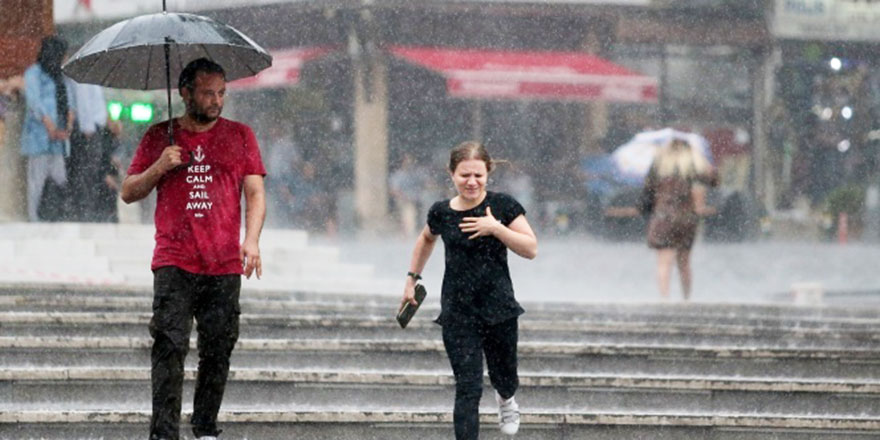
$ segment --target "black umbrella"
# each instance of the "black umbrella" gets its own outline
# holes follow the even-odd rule
[[[135,17],[115,24],[97,34],[75,53],[62,68],[66,75],[78,82],[117,88],[148,90],[166,88],[168,97],[169,121],[171,117],[171,78],[177,78],[188,63],[199,58],[207,58],[224,67],[228,81],[251,76],[272,65],[272,58],[265,50],[242,33],[230,26],[199,15],[165,12],[163,0],[163,12]],[[173,144],[172,126],[169,122],[169,141]]]

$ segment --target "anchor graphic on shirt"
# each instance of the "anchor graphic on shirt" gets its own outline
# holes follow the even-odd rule
[[[199,145],[196,150],[192,156],[193,159],[197,162],[202,162],[205,158],[201,145]]]

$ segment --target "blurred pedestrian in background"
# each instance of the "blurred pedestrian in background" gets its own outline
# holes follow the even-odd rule
[[[434,203],[428,214],[427,224],[417,239],[406,281],[401,307],[407,302],[415,304],[414,287],[432,252],[438,236],[442,238],[445,248],[445,268],[441,296],[441,312],[436,322],[441,325],[444,344],[456,381],[456,394],[454,408],[454,427],[456,440],[474,440],[479,438],[479,404],[483,389],[483,356],[485,352],[491,383],[496,390],[495,397],[499,405],[499,426],[504,434],[515,435],[519,426],[519,409],[514,397],[518,385],[517,360],[518,318],[524,311],[515,299],[507,261],[508,249],[525,258],[532,259],[537,256],[537,240],[525,216],[525,210],[515,199],[506,194],[487,191],[486,184],[495,164],[481,143],[469,141],[454,148],[450,155],[448,170],[458,196]]]
[[[67,79],[67,86],[72,92],[74,98],[76,122],[74,130],[71,134],[71,152],[67,160],[68,185],[70,198],[71,220],[89,222],[117,222],[116,196],[120,188],[118,177],[119,173],[113,157],[122,128],[120,123],[111,119],[107,110],[107,105],[102,86],[90,84],[83,84]]]
[[[394,205],[397,217],[400,223],[401,231],[405,237],[410,238],[415,235],[418,221],[419,202],[424,186],[424,172],[418,168],[412,154],[404,152],[399,165],[389,176],[389,189]]]
[[[66,201],[63,192],[67,182],[67,175],[64,158],[70,154],[70,137],[75,117],[72,106],[74,97],[65,82],[61,67],[66,55],[68,45],[66,41],[56,36],[48,36],[42,40],[36,63],[27,68],[24,75],[25,89],[25,115],[22,131],[22,154],[27,157],[27,209],[29,221],[34,222],[41,220],[39,213],[40,206],[49,178],[56,186],[50,190],[53,201],[45,205],[43,220],[60,220],[64,218]]]
[[[0,79],[0,122],[4,121],[10,105],[20,96],[24,87],[24,80],[22,76],[18,75],[5,79]]]
[[[285,228],[296,227],[292,220],[293,200],[287,187],[288,183],[299,170],[301,163],[301,156],[288,122],[272,121],[265,127],[266,139],[262,143],[268,176],[266,180],[267,192],[267,204],[270,208],[268,213],[267,222],[268,226]]]
[[[673,262],[677,263],[684,300],[690,299],[692,278],[689,257],[695,239],[700,216],[705,210],[705,198],[697,185],[701,182],[713,186],[717,184],[717,175],[707,159],[700,153],[691,148],[688,142],[678,139],[674,139],[658,150],[646,178],[641,200],[640,208],[643,214],[650,214],[647,232],[648,245],[658,251],[657,269],[656,276],[662,300],[668,300],[671,273]]]
[[[303,161],[298,163],[298,167],[284,178],[284,186],[281,190],[283,197],[287,204],[286,209],[289,214],[289,223],[295,227],[304,229],[311,232],[323,232],[327,230],[331,205],[329,194],[320,187],[317,180],[316,167],[311,161]]]

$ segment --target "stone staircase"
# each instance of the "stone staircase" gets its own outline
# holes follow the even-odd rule
[[[524,414],[519,439],[872,439],[880,436],[880,309],[798,307],[781,305],[617,304],[524,304],[528,312],[521,319],[520,365],[521,388],[517,396]],[[433,318],[439,310],[428,302],[405,331],[392,320],[398,297],[389,296],[255,290],[244,287],[241,338],[232,360],[232,372],[221,414],[225,439],[452,439],[451,410],[454,393],[453,380]],[[151,293],[143,288],[53,286],[4,286],[0,294],[0,439],[144,439],[149,415],[149,336],[147,331]],[[482,401],[483,439],[501,439],[488,384]],[[188,360],[185,413],[191,409],[194,345]]]
[[[152,276],[150,266],[154,245],[154,227],[150,225],[70,223],[0,223],[0,283],[25,283],[122,287],[152,287]],[[297,230],[265,229],[261,237],[261,251],[263,263],[263,279],[243,280],[243,287],[254,290],[278,290],[287,292],[293,289],[316,292],[377,294],[400,290],[400,280],[383,280],[375,278],[373,265],[342,262],[339,248],[309,245],[306,231]]]

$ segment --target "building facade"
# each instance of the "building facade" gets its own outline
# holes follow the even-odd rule
[[[878,210],[876,199],[868,208],[863,203],[877,198],[866,197],[869,188],[873,186],[875,193],[880,177],[880,164],[877,159],[880,146],[880,132],[876,121],[880,115],[880,78],[877,60],[880,53],[880,35],[875,31],[880,23],[880,6],[875,2],[844,0],[781,1],[776,0],[771,18],[771,29],[776,43],[773,56],[776,75],[773,79],[772,123],[769,129],[771,154],[769,160],[775,173],[766,177],[776,183],[775,202],[780,209],[804,206],[836,214],[842,201],[853,199],[848,209],[851,218],[862,215],[864,209]]]
[[[35,62],[42,38],[54,32],[54,26],[51,0],[0,0],[0,82],[6,82],[7,87],[0,86],[0,221],[12,221],[25,219],[25,207],[24,162],[19,153],[22,102],[18,86],[8,86],[12,82],[20,82],[18,79],[29,65]]]

